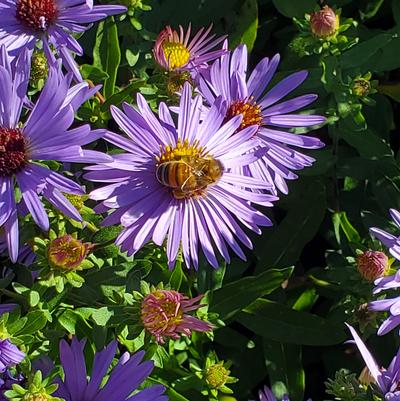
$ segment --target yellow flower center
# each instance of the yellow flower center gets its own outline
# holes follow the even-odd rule
[[[232,103],[227,111],[226,120],[228,120],[235,116],[239,115],[243,116],[242,122],[239,128],[243,129],[253,125],[261,125],[262,122],[261,107],[254,102],[252,97],[247,101],[239,100]]]
[[[167,146],[161,149],[161,154],[157,159],[156,178],[162,185],[171,190],[173,196],[177,199],[183,199],[203,195],[208,186],[214,184],[219,180],[223,173],[223,165],[207,153],[203,147],[199,147],[197,141],[190,145],[187,140],[183,142],[179,139],[175,147]]]
[[[75,208],[79,211],[83,208],[84,204],[84,200],[85,200],[83,196],[72,194],[63,193],[63,194]]]
[[[164,52],[165,58],[167,61],[170,71],[185,66],[188,62],[190,58],[190,53],[188,49],[181,43],[165,41],[162,45]]]

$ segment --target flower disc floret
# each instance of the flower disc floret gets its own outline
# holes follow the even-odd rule
[[[212,388],[219,389],[217,388],[224,386],[227,381],[229,377],[230,371],[224,367],[222,362],[213,365],[209,367],[206,371],[205,376],[207,382]]]
[[[167,61],[169,66],[172,70],[180,68],[186,65],[190,58],[190,53],[188,49],[184,45],[180,43],[165,41],[162,46],[164,51],[164,56]]]
[[[261,107],[255,103],[253,97],[248,100],[239,100],[232,102],[228,109],[226,117],[227,121],[228,120],[233,117],[239,115],[243,116],[242,122],[240,126],[240,130],[246,128],[252,125],[261,125],[263,118],[261,112]]]
[[[43,31],[47,30],[52,23],[56,20],[58,13],[57,7],[54,0],[17,0],[16,7],[16,15],[17,19],[23,23],[27,27],[35,31]]]
[[[0,128],[0,176],[9,177],[18,172],[26,165],[26,142],[23,133],[18,129]]]

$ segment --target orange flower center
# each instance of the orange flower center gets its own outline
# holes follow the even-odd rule
[[[243,129],[253,125],[261,125],[262,122],[261,107],[254,102],[252,98],[247,101],[239,100],[232,103],[227,111],[226,120],[228,120],[235,116],[239,115],[243,116],[242,122],[239,128]]]

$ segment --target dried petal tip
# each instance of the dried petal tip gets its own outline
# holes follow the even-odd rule
[[[373,281],[378,278],[384,276],[385,273],[388,267],[388,258],[383,252],[377,251],[367,251],[357,257],[357,264],[358,270],[362,276],[364,278],[369,281]]]
[[[202,305],[195,305],[201,298],[201,296],[191,299],[176,291],[170,290],[156,290],[145,297],[142,302],[141,307],[141,319],[146,331],[155,337],[156,341],[160,343],[164,343],[167,337],[178,339],[181,333],[190,336],[192,331],[212,331],[212,326],[208,323],[186,314],[186,312],[193,311],[201,307]]]
[[[320,10],[311,14],[310,22],[311,24],[311,30],[314,35],[321,38],[327,38],[336,34],[339,28],[339,17],[330,7],[326,5]]]
[[[85,259],[91,248],[91,244],[86,243],[74,238],[70,235],[64,235],[64,236],[57,238],[51,242],[48,248],[48,258],[50,265],[61,270],[65,270],[67,271],[76,269]]]

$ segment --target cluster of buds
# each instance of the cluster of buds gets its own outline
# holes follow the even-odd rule
[[[340,14],[340,10],[335,10],[326,5],[324,7],[309,14],[306,14],[304,19],[298,19],[294,18],[294,22],[300,31],[299,35],[295,37],[290,46],[299,56],[305,56],[313,54],[329,53],[335,55],[339,54],[353,46],[358,42],[358,37],[350,38],[343,34],[346,31],[352,26],[356,26],[356,22],[351,19],[346,19],[341,22]]]

